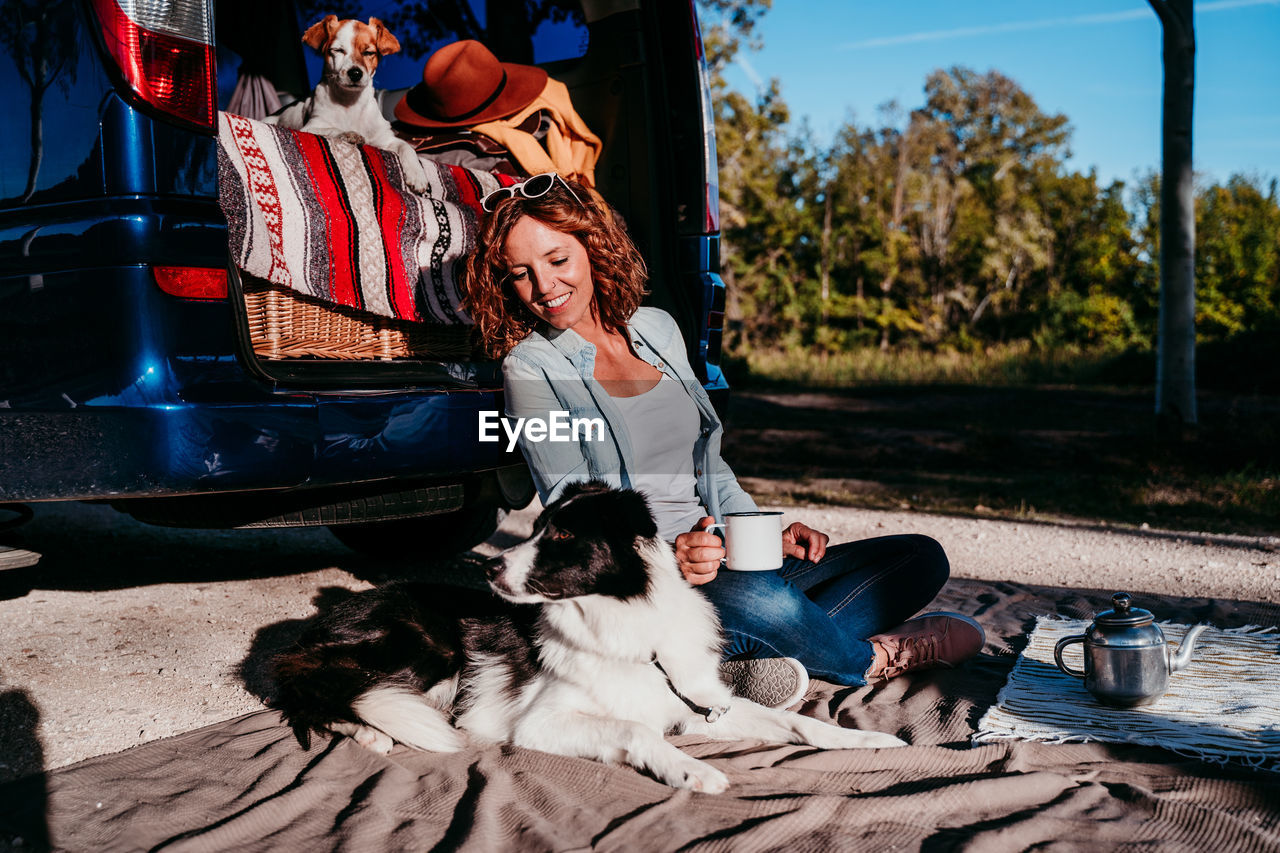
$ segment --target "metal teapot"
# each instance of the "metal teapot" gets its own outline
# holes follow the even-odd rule
[[[1115,706],[1130,707],[1154,702],[1165,694],[1171,674],[1186,667],[1190,660],[1196,639],[1209,626],[1197,625],[1187,631],[1176,654],[1169,647],[1151,612],[1132,606],[1131,596],[1125,592],[1112,595],[1113,610],[1100,613],[1084,634],[1065,637],[1057,642],[1054,652],[1055,663],[1063,672],[1084,679],[1086,689],[1102,702]],[[1084,644],[1084,671],[1074,670],[1063,661],[1064,648],[1076,643]]]

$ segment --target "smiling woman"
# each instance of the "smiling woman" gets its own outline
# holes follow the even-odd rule
[[[603,329],[620,330],[645,296],[646,265],[629,236],[621,217],[587,187],[574,188],[562,178],[553,175],[545,189],[537,185],[548,178],[540,175],[506,189],[485,198],[484,205],[489,212],[476,243],[488,249],[474,254],[468,260],[467,303],[488,353],[495,358],[504,356],[544,321],[563,331],[581,322],[596,323]]]
[[[508,280],[520,300],[526,304],[534,315],[554,328],[562,330],[579,326],[589,327],[595,320],[592,309],[593,289],[590,265],[585,247],[577,239],[526,217],[518,221],[509,234],[505,254],[509,269]]]
[[[807,670],[841,684],[861,684],[918,669],[955,666],[978,652],[985,639],[981,628],[970,618],[941,612],[906,621],[931,601],[948,576],[948,561],[939,544],[926,536],[900,535],[827,546],[830,537],[799,522],[774,527],[776,561],[750,573],[721,568],[727,552],[711,527],[729,515],[758,512],[719,453],[724,428],[685,354],[685,344],[671,315],[651,307],[638,307],[647,275],[618,215],[585,187],[553,177],[507,189],[488,205],[478,251],[469,259],[468,300],[486,347],[501,357],[508,419],[542,428],[555,415],[603,421],[603,440],[547,441],[541,428],[515,435],[545,506],[585,480],[642,493],[685,581],[702,590],[715,607],[725,634],[723,677],[741,694],[767,706],[784,707],[801,699],[808,685]]]

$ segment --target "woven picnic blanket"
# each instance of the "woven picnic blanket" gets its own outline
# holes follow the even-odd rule
[[[469,324],[472,320],[462,307],[461,282],[466,255],[474,249],[482,196],[513,179],[456,166],[423,160],[429,176],[429,190],[421,195],[407,189],[398,159],[390,152],[275,126],[225,112],[220,115],[218,156],[220,205],[227,220],[231,257],[246,273],[312,297],[386,317],[442,324]]]
[[[315,738],[305,751],[275,712],[264,711],[0,785],[0,849],[87,851],[121,850],[222,851],[568,851],[739,853],[743,851],[1116,851],[1275,853],[1280,847],[1280,775],[1234,763],[1218,764],[1135,743],[1049,743],[1010,739],[969,747],[975,723],[995,699],[1039,615],[1070,617],[1107,608],[1113,591],[1043,588],[952,578],[933,606],[976,615],[988,635],[984,654],[957,669],[927,671],[855,689],[815,680],[797,711],[840,725],[894,733],[912,744],[903,749],[827,750],[747,741],[717,742],[690,735],[671,738],[674,745],[726,772],[732,787],[718,796],[673,789],[630,767],[491,744],[474,744],[457,753],[422,753],[398,746],[388,756],[376,755],[346,738]],[[1174,618],[1230,626],[1274,620],[1274,604],[1145,595],[1143,604]],[[304,623],[291,621],[262,627],[242,670],[251,684],[267,656],[295,641]],[[21,691],[9,691],[12,720],[30,729],[38,715]],[[357,557],[333,555],[339,566]]]

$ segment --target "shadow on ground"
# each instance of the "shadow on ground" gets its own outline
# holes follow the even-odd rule
[[[1184,441],[1157,439],[1150,392],[1075,388],[983,388],[967,386],[868,386],[830,391],[735,390],[730,403],[723,455],[758,498],[1010,517],[1062,516],[1132,525],[1259,535],[1275,534],[1280,513],[1280,398],[1202,395],[1200,433]]]
[[[25,691],[18,689],[6,689],[0,676],[0,777],[19,780],[6,785],[6,794],[30,803],[32,807],[0,819],[0,850],[44,851],[50,847],[45,815],[47,795],[42,746],[37,733],[40,716],[39,710]]]
[[[34,589],[98,591],[167,583],[212,582],[286,576],[334,567],[373,583],[399,577],[409,577],[435,570],[448,556],[433,551],[431,542],[424,542],[421,557],[406,559],[375,558],[357,553],[339,542],[326,528],[215,530],[164,527],[145,524],[103,505],[69,502],[31,504],[35,517],[20,530],[25,547],[42,554],[38,565],[0,573],[0,600],[22,597]]]

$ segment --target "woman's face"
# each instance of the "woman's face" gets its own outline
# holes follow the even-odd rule
[[[512,227],[506,240],[504,258],[508,272],[507,279],[519,298],[536,317],[561,330],[594,325],[592,305],[594,293],[591,267],[586,249],[576,237],[557,230],[525,215]]]

